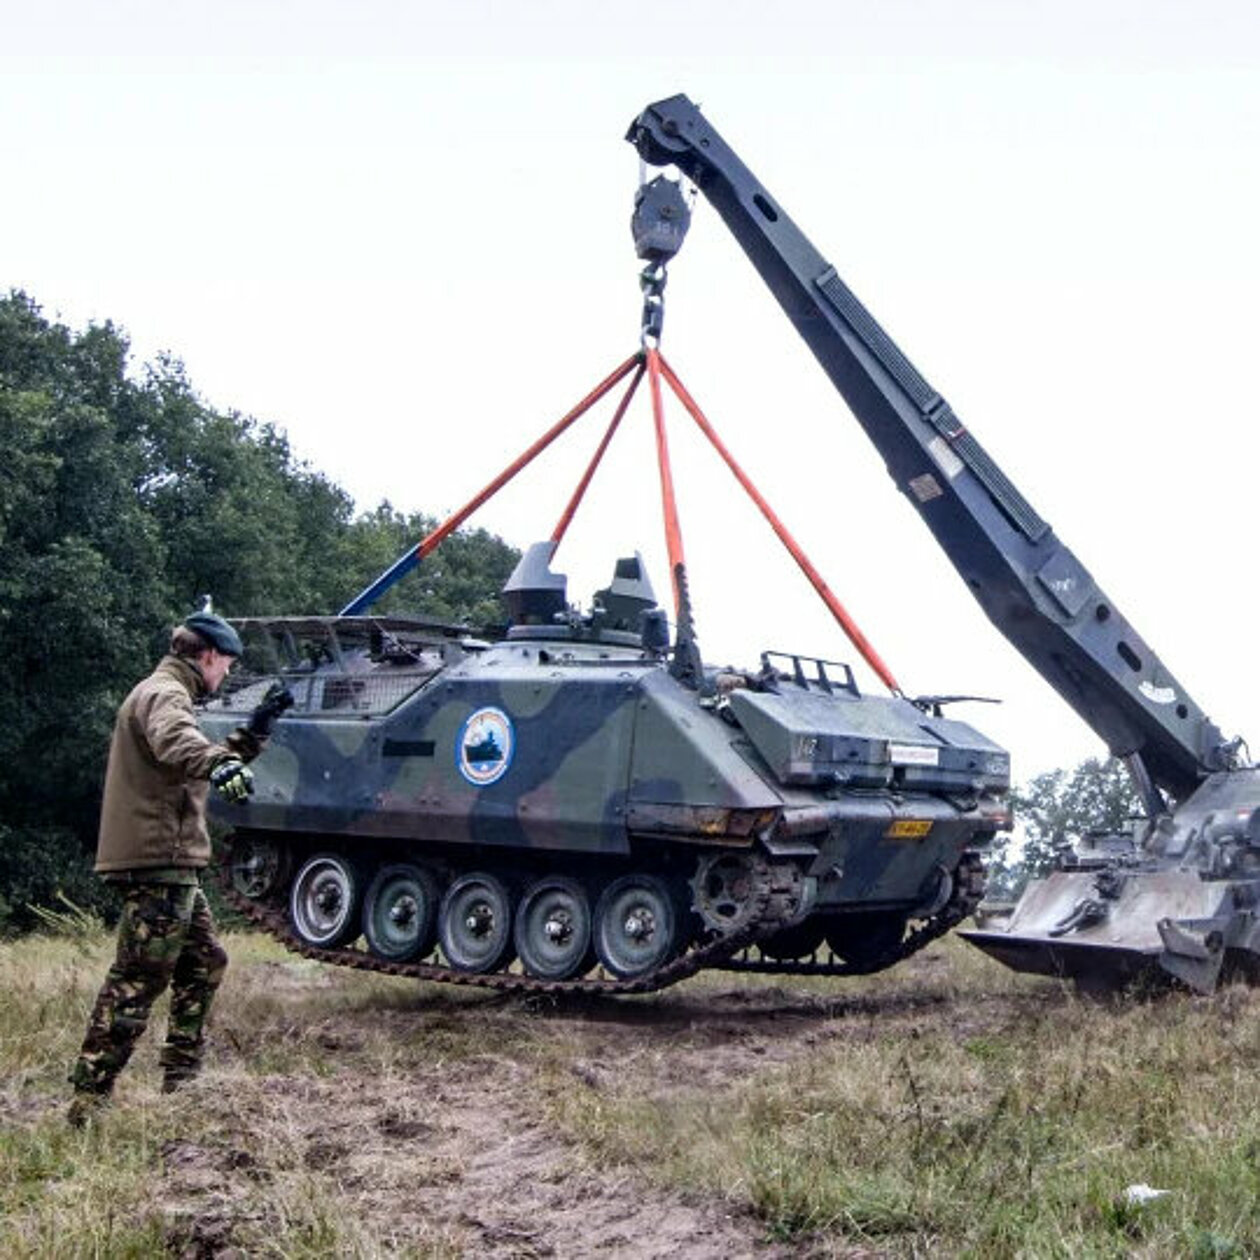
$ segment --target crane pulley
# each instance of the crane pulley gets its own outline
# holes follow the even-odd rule
[[[641,345],[658,345],[662,332],[664,310],[663,297],[666,282],[666,265],[681,248],[690,224],[690,205],[679,182],[660,174],[650,181],[641,182],[635,196],[631,227],[637,257],[647,262],[640,274],[640,285],[644,300],[641,328]]]

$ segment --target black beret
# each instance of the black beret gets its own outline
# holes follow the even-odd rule
[[[188,616],[182,624],[186,628],[194,632],[221,653],[239,658],[243,652],[243,646],[237,631],[224,619],[213,613],[199,611]]]

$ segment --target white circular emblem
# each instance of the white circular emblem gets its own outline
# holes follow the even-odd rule
[[[486,786],[495,782],[505,774],[510,765],[514,751],[514,733],[511,719],[502,710],[492,707],[477,709],[464,723],[456,739],[456,762],[463,777],[475,786]]]

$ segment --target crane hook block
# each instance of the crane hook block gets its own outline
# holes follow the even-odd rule
[[[638,189],[635,198],[631,226],[637,257],[652,262],[663,263],[673,258],[681,247],[690,223],[690,212],[679,183],[661,174]]]

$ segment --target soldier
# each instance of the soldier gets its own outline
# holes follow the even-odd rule
[[[146,1026],[152,1002],[170,985],[172,990],[168,1034],[161,1056],[164,1092],[172,1091],[196,1075],[201,1063],[206,1016],[227,964],[197,873],[211,858],[205,814],[209,786],[229,801],[243,801],[252,791],[252,775],[245,763],[258,755],[276,719],[293,700],[281,684],[274,684],[248,721],[221,744],[212,743],[196,725],[192,702],[216,692],[243,650],[239,635],[225,620],[209,612],[196,612],[173,630],[169,651],[150,676],[134,687],[119,709],[110,748],[101,813],[96,872],[122,889],[123,901],[116,956],[96,1000],[80,1055],[69,1077],[75,1089],[68,1119],[78,1128],[108,1101],[115,1081]]]

